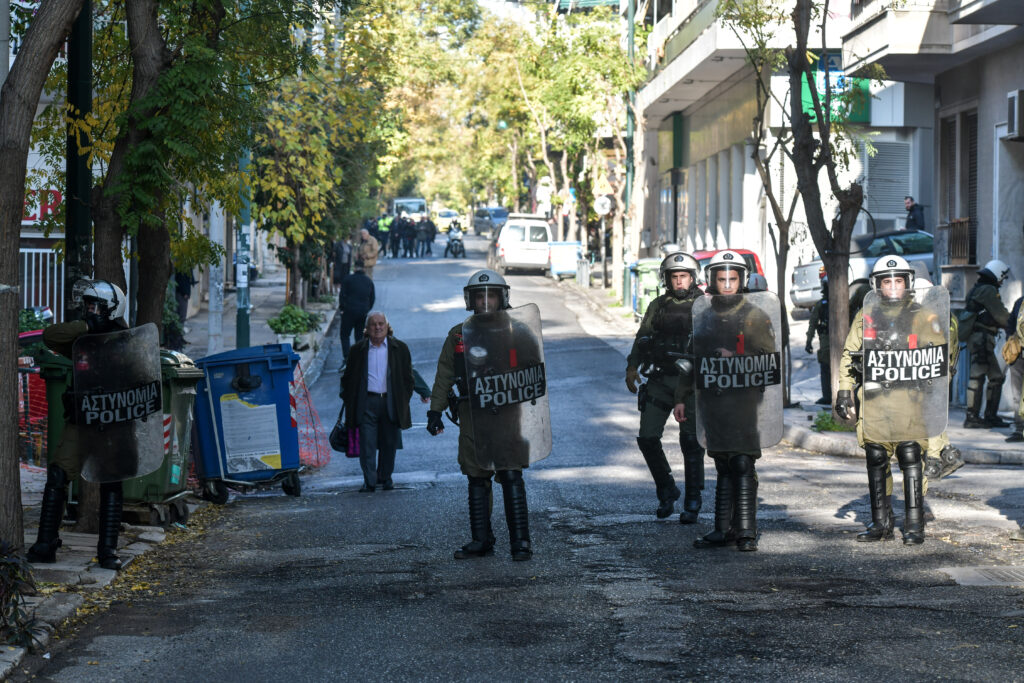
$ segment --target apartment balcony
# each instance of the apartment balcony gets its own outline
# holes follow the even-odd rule
[[[853,26],[843,37],[844,64],[848,73],[871,64],[881,64],[891,80],[932,83],[936,75],[1024,39],[1024,15],[1020,0],[908,0],[896,6],[887,0],[861,0],[853,5]]]

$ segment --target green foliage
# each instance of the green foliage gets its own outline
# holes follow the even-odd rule
[[[268,320],[268,324],[275,334],[302,334],[318,330],[323,317],[319,314],[307,312],[292,304],[287,304],[282,309],[279,315]]]
[[[321,294],[316,297],[312,300],[316,303],[322,303],[329,304],[334,303],[336,299],[333,295],[329,294]]]
[[[30,309],[23,309],[19,311],[18,322],[18,333],[43,329],[50,324],[34,311]]]
[[[0,544],[0,643],[30,648],[39,641],[39,637],[43,632],[43,623],[28,611],[24,596],[36,593],[31,571],[31,567],[24,555],[4,539]]]
[[[852,432],[856,431],[856,426],[847,424],[834,418],[832,412],[827,410],[820,410],[815,417],[812,427],[813,430],[819,432]]]

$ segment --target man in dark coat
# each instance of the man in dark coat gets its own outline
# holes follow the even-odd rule
[[[379,483],[385,491],[394,489],[392,477],[397,449],[402,448],[401,431],[412,427],[409,404],[414,388],[414,378],[410,353],[406,344],[396,339],[384,313],[375,310],[367,316],[366,336],[351,348],[341,380],[341,396],[345,406],[346,426],[350,429],[359,428],[360,461],[365,483],[360,492],[374,492]]]
[[[924,214],[923,207],[915,201],[912,196],[905,196],[905,208],[907,211],[907,218],[905,226],[905,230],[925,230]]]
[[[375,301],[375,288],[371,279],[365,274],[361,265],[357,264],[354,272],[349,275],[342,281],[339,296],[339,309],[342,313],[340,334],[342,344],[343,356],[347,358],[350,348],[350,338],[354,332],[356,343],[363,339],[363,330],[366,324],[367,313],[372,309]]]

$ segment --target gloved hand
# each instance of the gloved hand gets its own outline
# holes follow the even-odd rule
[[[443,432],[444,429],[441,412],[431,410],[427,412],[428,423],[427,421],[427,431],[432,435],[436,435]]]
[[[813,353],[813,346],[812,342],[808,342],[805,346],[805,352],[809,354]]]
[[[835,410],[838,416],[844,420],[852,420],[856,418],[856,412],[854,400],[851,391],[847,390],[841,390],[837,392],[835,404]]]
[[[636,394],[638,390],[637,387],[637,383],[639,380],[639,375],[636,367],[627,367],[625,381],[627,388],[631,393]]]

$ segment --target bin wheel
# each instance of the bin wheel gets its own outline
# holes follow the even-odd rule
[[[150,506],[149,513],[149,520],[150,526],[157,527],[165,527],[169,525],[172,520],[170,510],[162,511],[160,505],[154,504]]]
[[[169,507],[169,517],[171,523],[179,523],[183,525],[187,523],[190,513],[187,503],[182,499],[174,500]]]
[[[228,499],[228,490],[226,485],[223,481],[217,480],[204,482],[202,493],[202,497],[206,500],[218,505],[222,505],[226,503]]]
[[[288,495],[297,497],[301,495],[301,485],[298,473],[296,472],[291,472],[282,482],[282,490]]]

